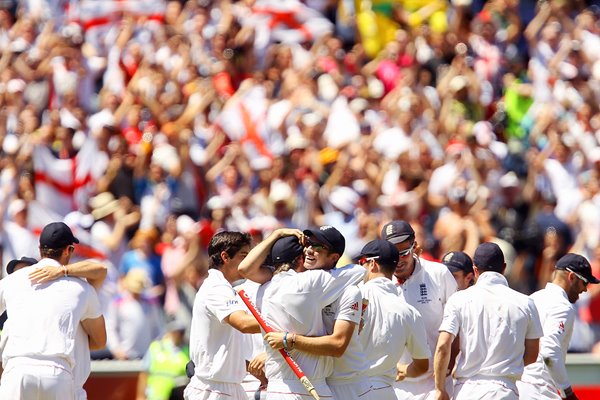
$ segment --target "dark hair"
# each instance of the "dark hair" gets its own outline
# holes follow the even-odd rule
[[[223,261],[220,253],[224,251],[231,257],[235,256],[243,246],[250,246],[251,238],[248,233],[234,232],[225,231],[215,234],[211,239],[208,248],[209,264],[209,268],[214,268],[218,269],[223,265]]]
[[[51,248],[43,246],[39,248],[40,252],[40,256],[43,258],[48,258],[56,260],[60,259],[64,250],[69,246],[65,246],[60,248]]]
[[[397,267],[397,265],[394,265],[387,263],[386,264],[378,263],[379,268],[380,268],[384,275],[388,276],[389,275],[393,275]]]

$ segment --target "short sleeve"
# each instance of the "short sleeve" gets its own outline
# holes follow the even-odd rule
[[[87,298],[87,304],[81,319],[83,320],[90,319],[94,319],[100,317],[102,314],[100,303],[98,296],[95,290],[92,286],[87,283],[82,282],[81,284],[84,285],[85,290]]]
[[[218,284],[210,288],[207,293],[206,300],[206,306],[210,312],[214,314],[217,318],[221,322],[235,311],[245,311],[245,306],[239,299],[237,294],[233,288],[225,283]]]
[[[360,290],[357,286],[348,286],[341,295],[338,308],[334,317],[335,320],[343,320],[353,322],[359,325],[362,311],[362,296]]]
[[[6,311],[5,291],[5,286],[6,278],[5,278],[1,280],[0,281],[0,314]]]
[[[439,331],[444,331],[452,334],[457,337],[460,327],[460,323],[458,311],[458,307],[456,303],[457,296],[452,296],[448,301],[444,309],[444,313],[442,321],[439,328]]]
[[[540,319],[538,311],[533,300],[528,297],[528,312],[530,317],[526,334],[526,339],[537,339],[543,337],[543,330]]]
[[[443,304],[446,304],[451,296],[458,291],[457,283],[451,272],[446,268],[445,268],[441,278],[443,287],[443,296],[442,300]]]

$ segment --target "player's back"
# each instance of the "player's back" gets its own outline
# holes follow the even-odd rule
[[[4,279],[0,292],[2,306],[6,308],[9,316],[6,325],[8,336],[3,354],[3,360],[21,356],[34,356],[52,359],[56,357],[65,359],[72,367],[74,363],[74,346],[76,332],[81,320],[88,318],[88,313],[92,312],[92,297],[96,295],[92,287],[82,280],[72,277],[64,277],[48,283],[40,284],[32,284],[27,276],[36,265],[30,268],[19,270]],[[41,262],[38,266],[45,264]]]

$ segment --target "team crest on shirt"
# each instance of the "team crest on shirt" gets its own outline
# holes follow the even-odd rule
[[[431,302],[431,300],[428,296],[428,289],[426,284],[424,283],[423,283],[419,285],[419,289],[420,299],[417,300],[418,303],[423,304],[427,304]]]
[[[357,311],[359,310],[359,306],[358,302],[354,302],[356,303],[352,304],[351,308],[353,311]]]
[[[560,322],[558,327],[561,334],[564,333],[565,329],[565,326],[563,321]]]
[[[365,312],[367,308],[369,302],[368,299],[364,299],[363,297],[361,311],[361,315],[359,325],[358,334],[359,336],[361,332],[364,327],[364,322],[365,324],[364,318]]]

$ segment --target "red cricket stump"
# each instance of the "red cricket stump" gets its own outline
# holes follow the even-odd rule
[[[320,398],[314,387],[296,362],[285,349],[279,349],[279,351],[283,357],[300,381],[315,400],[320,400]],[[268,333],[275,331],[264,320],[255,306],[244,290],[240,290],[238,293],[241,298],[253,315],[263,330]]]

